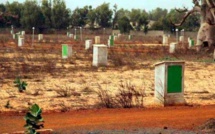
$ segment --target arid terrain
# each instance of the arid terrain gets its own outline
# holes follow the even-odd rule
[[[157,113],[153,114],[153,110],[171,114],[175,109],[176,116],[180,116],[180,112],[187,111],[182,119],[178,122],[168,115],[167,126],[173,129],[185,129],[193,130],[211,118],[215,118],[215,111],[214,107],[215,103],[215,65],[212,59],[212,53],[209,53],[204,50],[198,54],[194,49],[187,49],[185,45],[180,44],[175,54],[168,54],[168,46],[161,44],[163,38],[159,37],[152,37],[145,40],[139,37],[131,40],[125,40],[123,36],[115,42],[114,47],[108,48],[108,66],[96,67],[92,67],[92,48],[85,51],[84,41],[76,41],[63,36],[59,39],[54,36],[46,35],[42,41],[34,41],[33,47],[29,36],[26,40],[24,47],[17,47],[17,42],[13,40],[9,39],[2,41],[0,49],[0,97],[1,101],[0,106],[0,132],[7,132],[6,124],[18,113],[23,114],[32,104],[37,103],[43,110],[47,114],[45,115],[48,129],[49,128],[66,130],[66,125],[56,126],[50,124],[52,118],[63,118],[67,118],[67,114],[74,114],[70,111],[77,110],[71,120],[78,121],[77,118],[82,120],[84,129],[89,130],[98,130],[102,128],[106,130],[111,129],[123,129],[127,128],[131,125],[131,130],[140,129],[145,127],[154,128],[161,128],[165,127],[165,120],[162,120],[162,115]],[[184,88],[184,96],[187,106],[168,108],[161,108],[154,100],[154,64],[161,61],[177,61],[185,61]],[[131,109],[132,115],[128,114],[129,110],[122,109],[124,104],[113,105],[120,109],[112,110],[100,110],[96,111],[91,109],[107,108],[101,98],[104,94],[113,99],[118,99],[122,87],[128,88],[132,87],[137,91],[142,92],[143,101],[134,103],[135,110]],[[61,44],[71,44],[73,51],[73,56],[67,59],[62,59],[61,52]],[[28,84],[26,90],[20,93],[13,83],[18,76]],[[64,123],[62,119],[62,124],[72,123],[71,130],[79,130],[83,128],[80,122],[76,127],[76,122],[70,122]],[[18,121],[22,116],[15,116],[14,118],[14,124],[18,123],[21,131],[25,121],[21,121],[23,124]],[[147,122],[156,118],[158,116],[159,123],[156,124]],[[69,112],[60,114],[55,117],[55,112]],[[113,114],[114,111],[115,115],[108,115],[107,118],[102,116],[104,114]],[[197,117],[191,120],[185,119],[191,116]],[[121,118],[122,124],[115,118]],[[89,114],[88,120],[83,116]],[[106,38],[101,41],[106,44]],[[96,116],[91,118],[92,112]],[[178,125],[178,123],[187,123],[183,125]],[[93,38],[93,36],[89,36],[85,38]],[[106,120],[108,123],[100,123]],[[10,132],[16,131],[12,129]]]

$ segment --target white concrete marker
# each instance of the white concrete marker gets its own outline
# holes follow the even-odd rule
[[[102,66],[106,66],[107,64],[107,57],[108,55],[107,46],[103,44],[97,44],[93,46],[93,61],[92,65],[95,66],[100,66],[100,65]]]
[[[92,40],[85,40],[85,50],[89,49],[92,45]]]
[[[166,105],[172,105],[177,104],[175,105],[181,104],[185,104],[184,95],[184,64],[186,64],[182,61],[164,61],[166,62],[162,62],[155,64],[155,89],[154,93],[155,101],[165,106]]]
[[[100,44],[100,36],[95,36],[95,44]]]
[[[175,51],[177,43],[173,42],[174,43],[170,43],[169,49],[169,53],[175,53]]]

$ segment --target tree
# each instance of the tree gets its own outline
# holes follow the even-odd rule
[[[113,12],[112,11],[109,7],[109,3],[103,3],[103,4],[97,7],[95,13],[96,11],[96,20],[101,27],[110,27],[111,25],[111,21]]]
[[[91,24],[90,25],[90,28],[93,29],[94,27],[94,23],[96,19],[96,14],[95,9],[92,9],[92,6],[89,6],[89,11],[87,15],[87,23]]]
[[[53,27],[59,29],[63,29],[67,28],[69,24],[69,19],[70,21],[69,16],[70,10],[66,8],[66,5],[64,0],[53,0],[52,18]]]
[[[87,22],[87,16],[89,12],[90,8],[89,6],[86,6],[82,8],[77,8],[74,10],[71,19],[72,17],[72,25],[75,26],[85,26]]]
[[[118,28],[119,26],[120,33],[129,33],[132,28],[131,29],[130,20],[127,18],[129,17],[124,16],[118,20]]]
[[[116,26],[115,28],[118,18],[119,18],[118,9],[117,11],[117,7],[116,3],[113,7],[113,11],[114,15],[112,25],[112,29],[116,29]]]
[[[181,9],[177,9],[178,12],[184,12],[185,14],[183,18],[178,24],[173,24],[176,26],[181,26],[190,15],[196,12],[200,13],[200,26],[197,37],[197,41],[196,46],[197,44],[197,50],[200,51],[200,50],[205,43],[208,44],[210,49],[214,48],[215,44],[215,0],[193,0],[194,7],[190,10],[189,10],[185,8],[183,10]],[[215,50],[214,52],[214,61],[215,59]]]
[[[20,19],[21,17],[21,12],[23,8],[23,5],[20,3],[16,1],[11,3],[7,2],[6,1],[6,6],[5,4],[6,10],[7,12],[12,14],[16,16],[17,17],[11,17],[9,18],[10,24],[16,27],[21,27]]]
[[[43,0],[42,3],[41,9],[44,17],[45,18],[44,27],[45,28],[51,28],[52,26],[52,1],[50,0]]]
[[[21,13],[21,17],[22,16],[20,20],[21,22],[22,27],[29,29],[31,29],[33,27],[38,28],[44,24],[45,19],[42,13],[41,9],[38,4],[37,1],[38,0],[26,0],[23,5],[23,9]]]
[[[167,14],[168,13],[167,9],[157,8],[155,9],[150,12],[149,13],[149,19],[154,21],[158,21],[161,17],[161,16],[165,17]]]

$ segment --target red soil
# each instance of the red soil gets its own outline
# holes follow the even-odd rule
[[[187,130],[195,130],[199,126],[211,118],[215,118],[215,106],[214,105],[210,106],[200,106],[190,107],[186,106],[172,107],[159,108],[139,109],[116,109],[82,110],[74,111],[63,113],[58,113],[48,112],[42,113],[45,121],[45,128],[50,128],[54,130],[60,130],[58,129],[65,130],[114,130],[118,129],[120,130],[124,129],[128,130],[146,128],[162,128],[166,127],[174,129]],[[23,126],[25,123],[23,117],[25,115],[18,115],[14,113],[10,114],[0,113],[0,133],[11,132],[24,129]]]

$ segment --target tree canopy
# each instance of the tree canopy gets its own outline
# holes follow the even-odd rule
[[[157,8],[151,11],[146,12],[144,9],[133,9],[129,10],[121,8],[122,9],[118,9],[118,5],[115,4],[112,8],[109,3],[104,3],[94,8],[90,4],[83,7],[78,7],[73,10],[67,8],[64,0],[42,0],[40,4],[35,0],[26,0],[22,4],[16,1],[12,2],[7,2],[4,4],[0,4],[0,27],[9,27],[12,25],[18,28],[31,29],[33,26],[37,29],[48,29],[52,28],[57,29],[65,29],[68,27],[83,27],[87,26],[94,29],[96,25],[100,27],[110,28],[117,29],[122,28],[121,24],[129,23],[125,25],[137,31],[143,31],[147,32],[148,29],[157,30],[161,30],[170,31],[176,27],[172,26],[169,20],[176,22],[184,15],[179,13],[173,9],[169,11],[167,9]],[[180,28],[184,28],[190,31],[196,30],[200,24],[200,15],[191,15],[186,21]],[[11,16],[6,14],[12,14]],[[12,15],[17,16],[16,18]]]

